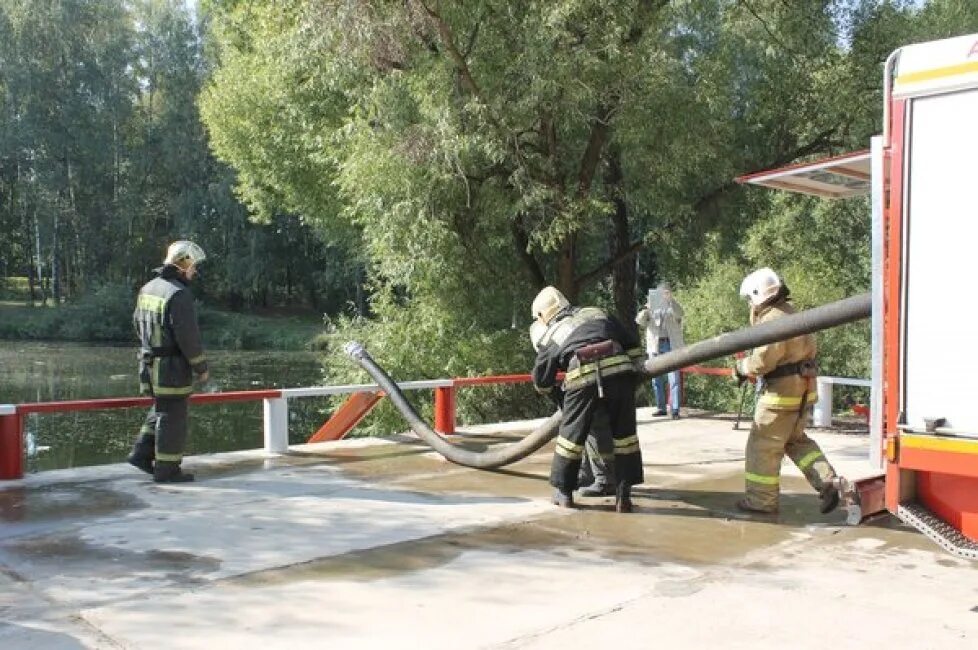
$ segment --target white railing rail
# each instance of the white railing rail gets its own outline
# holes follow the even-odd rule
[[[288,451],[288,433],[289,411],[288,400],[293,399],[328,396],[364,392],[373,392],[381,390],[378,384],[359,384],[355,385],[319,386],[281,389],[281,397],[263,399],[263,435],[265,452],[271,454],[282,454]],[[448,387],[453,385],[453,380],[449,379],[428,380],[401,382],[396,385],[403,390],[418,390]]]
[[[813,418],[813,426],[818,427],[831,427],[832,421],[833,385],[844,385],[866,387],[871,387],[871,381],[867,379],[850,378],[830,376],[817,376],[816,381],[818,398],[814,407]]]

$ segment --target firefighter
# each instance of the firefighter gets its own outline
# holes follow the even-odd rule
[[[181,464],[188,431],[188,404],[195,376],[200,383],[206,382],[209,376],[207,361],[203,351],[190,285],[197,272],[197,267],[207,256],[196,243],[182,240],[170,244],[162,267],[154,270],[156,277],[144,285],[139,292],[133,318],[140,344],[139,359],[140,393],[154,396],[154,405],[150,408],[128,460],[130,464],[152,475],[156,483],[179,483],[193,481],[193,475],[182,471]]]
[[[553,286],[542,289],[532,303],[531,311],[534,318],[545,326],[532,374],[534,386],[538,392],[555,396],[563,411],[551,468],[550,482],[554,487],[553,503],[561,507],[574,507],[573,492],[576,488],[586,440],[596,414],[602,411],[607,417],[612,431],[616,482],[616,512],[631,512],[631,486],[643,482],[642,458],[637,434],[635,406],[636,364],[644,361],[645,356],[636,336],[627,330],[617,319],[594,307],[576,308]],[[557,372],[566,371],[562,387],[557,386]]]
[[[615,495],[614,462],[614,446],[610,424],[605,410],[599,409],[595,413],[586,442],[580,471],[578,477],[579,495],[587,497]],[[530,327],[530,339],[535,353],[539,353],[541,340],[547,328],[540,320],[534,320]],[[562,391],[555,390],[550,393],[558,408],[562,408]]]
[[[736,503],[739,509],[750,512],[773,513],[778,511],[780,471],[785,453],[795,463],[819,495],[821,513],[829,513],[839,505],[839,494],[836,484],[836,472],[816,443],[805,434],[805,426],[811,414],[816,397],[814,386],[817,369],[815,336],[809,334],[756,348],[747,356],[737,362],[732,374],[741,382],[753,377],[762,383],[746,448],[745,497]],[[750,321],[752,325],[771,321],[796,312],[789,300],[789,289],[772,269],[765,267],[751,273],[742,282],[740,293],[750,304]]]

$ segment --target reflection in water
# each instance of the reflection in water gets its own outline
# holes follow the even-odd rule
[[[0,341],[0,404],[132,396],[138,395],[134,346],[98,346],[79,344]],[[25,418],[25,427],[31,453],[28,460],[28,470],[33,471],[124,461],[144,415],[143,409],[113,409],[107,410],[31,415]],[[221,390],[256,390],[262,388],[305,386],[323,384],[320,366],[313,354],[302,352],[209,351],[212,387]],[[262,447],[262,403],[258,401],[210,405],[194,405],[191,409],[191,430],[187,453],[194,454]],[[304,442],[326,419],[330,405],[325,397],[290,401],[290,443]]]

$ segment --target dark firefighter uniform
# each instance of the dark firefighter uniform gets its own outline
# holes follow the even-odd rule
[[[823,511],[828,510],[833,498],[837,504],[832,482],[836,477],[835,471],[816,442],[806,435],[805,427],[817,397],[814,384],[817,372],[815,336],[809,334],[756,348],[746,357],[738,362],[737,373],[740,377],[753,376],[760,378],[762,384],[746,449],[745,498],[739,504],[742,509],[763,512],[775,512],[778,508],[780,476],[783,457],[787,454],[800,470],[811,485],[823,497]],[[783,292],[775,299],[752,310],[751,325],[771,321],[796,312]]]
[[[586,440],[584,454],[578,479],[578,485],[582,487],[581,496],[606,496],[614,493],[615,484],[614,461],[614,447],[611,428],[606,412],[602,409],[596,409],[590,432]],[[534,320],[529,329],[530,339],[536,354],[540,352],[541,341],[548,327],[538,320]],[[562,408],[563,392],[555,389],[550,394],[558,408]]]
[[[157,276],[140,289],[133,318],[140,345],[138,356],[141,394],[154,396],[154,406],[149,410],[130,459],[131,463],[151,473],[154,459],[156,463],[156,479],[167,479],[167,470],[178,474],[187,438],[188,426],[188,399],[193,389],[194,376],[207,372],[207,361],[203,351],[192,294],[175,265],[167,264],[156,271]]]
[[[566,307],[556,314],[543,336],[532,374],[534,386],[541,394],[561,390],[557,385],[557,371],[566,371],[563,387],[562,415],[549,482],[560,492],[570,495],[576,487],[586,440],[597,411],[603,411],[610,425],[614,446],[614,466],[618,485],[630,486],[644,482],[643,466],[636,426],[635,398],[636,374],[635,363],[644,359],[645,353],[634,335],[601,309]]]

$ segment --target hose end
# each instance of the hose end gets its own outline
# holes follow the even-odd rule
[[[358,361],[364,358],[367,354],[365,348],[359,342],[353,341],[348,341],[343,347],[344,352],[353,359]]]

